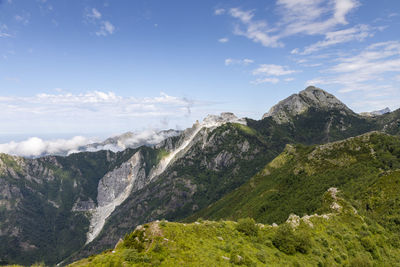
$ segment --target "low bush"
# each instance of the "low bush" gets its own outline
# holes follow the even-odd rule
[[[259,228],[258,227],[255,223],[254,219],[250,218],[245,218],[243,219],[239,219],[237,224],[236,226],[236,230],[245,234],[248,236],[257,236]]]

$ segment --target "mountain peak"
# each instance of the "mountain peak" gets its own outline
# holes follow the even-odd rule
[[[278,123],[284,123],[289,122],[291,117],[301,114],[307,111],[311,107],[325,110],[336,109],[343,110],[348,112],[352,112],[349,108],[334,96],[323,90],[314,86],[308,86],[307,88],[299,92],[298,94],[294,94],[285,99],[281,101],[270,109],[268,113],[264,114],[263,119],[267,117],[271,117]]]

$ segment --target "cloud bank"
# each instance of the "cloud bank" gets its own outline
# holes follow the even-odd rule
[[[120,132],[144,128],[167,128],[164,122],[182,123],[186,124],[194,106],[202,104],[183,97],[176,97],[161,92],[159,96],[138,98],[127,96],[120,96],[113,92],[93,91],[79,94],[66,93],[50,94],[44,93],[26,97],[12,96],[0,96],[0,108],[2,112],[0,119],[3,134],[8,133],[75,133],[84,134]]]
[[[24,141],[20,142],[15,142],[13,141],[8,143],[0,144],[0,153],[4,153],[17,156],[30,157],[36,157],[44,155],[62,155],[67,154],[71,151],[77,150],[80,146],[84,146],[92,141],[82,136],[77,136],[70,139],[61,139],[46,141],[40,138],[36,137],[32,137]]]
[[[16,156],[29,157],[37,157],[51,155],[67,156],[73,153],[86,152],[94,152],[102,150],[109,150],[114,152],[118,152],[130,148],[136,148],[145,145],[155,145],[167,138],[173,136],[180,134],[180,131],[173,130],[163,131],[158,131],[154,129],[148,129],[140,132],[129,132],[109,138],[102,142],[96,142],[99,138],[89,138],[81,136],[76,136],[70,139],[64,139],[46,140],[36,137],[32,137],[20,142],[12,142],[0,144],[0,153],[4,153]]]

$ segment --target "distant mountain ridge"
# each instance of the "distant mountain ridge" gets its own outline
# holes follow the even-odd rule
[[[151,130],[145,130],[141,132],[127,132],[120,135],[115,136],[108,138],[104,141],[99,143],[92,143],[85,146],[79,148],[76,152],[93,152],[101,150],[110,150],[116,152],[124,150],[128,148],[136,148],[144,145],[149,146],[153,146],[170,137],[177,136],[183,131],[173,129],[158,131],[149,129]]]
[[[387,107],[383,109],[370,112],[364,112],[360,113],[360,115],[367,116],[378,116],[388,113],[389,113],[392,111]]]

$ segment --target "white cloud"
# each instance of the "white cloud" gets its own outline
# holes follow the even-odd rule
[[[254,60],[246,58],[244,59],[238,59],[228,58],[226,59],[225,60],[225,64],[226,66],[233,65],[244,65],[246,66],[250,64],[254,63]]]
[[[92,11],[92,12],[91,16],[96,19],[100,19],[102,15],[97,9],[93,8]]]
[[[96,32],[96,35],[99,36],[105,36],[110,35],[114,33],[115,27],[108,21],[103,21],[99,31]]]
[[[228,13],[232,17],[238,20],[241,25],[237,24],[234,29],[234,34],[244,36],[253,41],[259,43],[267,47],[282,47],[283,43],[279,40],[296,34],[317,35],[324,35],[328,32],[334,32],[335,26],[348,24],[346,16],[360,4],[355,0],[332,0],[328,2],[321,0],[277,0],[277,10],[281,17],[276,24],[272,26],[265,20],[254,20],[255,15],[253,10],[243,10],[240,8],[231,8]]]
[[[226,10],[222,8],[218,8],[220,9],[215,9],[214,12],[215,15],[220,15],[224,14]]]
[[[357,55],[353,52],[348,55],[344,55],[334,60],[332,65],[326,67],[321,73],[325,74],[308,81],[308,84],[323,85],[333,85],[340,86],[339,93],[350,95],[357,95],[357,103],[363,101],[366,103],[373,101],[378,101],[381,103],[389,103],[386,105],[393,109],[394,106],[391,101],[395,100],[400,102],[400,91],[396,79],[400,72],[400,41],[390,41],[388,42],[382,42],[373,44],[363,49]]]
[[[288,69],[287,67],[279,65],[271,64],[261,64],[258,68],[253,71],[253,75],[257,75],[274,76],[279,76],[291,74],[296,72],[296,71]]]
[[[368,37],[372,37],[373,35],[369,26],[364,24],[342,30],[329,32],[325,34],[325,39],[309,46],[305,47],[304,51],[300,52],[298,48],[292,50],[291,54],[297,54],[306,55],[327,47],[338,44],[353,41],[362,41]]]
[[[159,131],[155,129],[148,129],[138,132],[130,132],[112,137],[103,142],[99,142],[99,138],[89,138],[81,136],[76,136],[70,139],[64,139],[44,140],[38,137],[31,137],[26,140],[19,142],[12,141],[7,143],[0,144],[0,153],[4,153],[17,156],[28,157],[34,157],[50,155],[59,155],[64,156],[80,152],[94,152],[102,150],[109,150],[115,152],[122,151],[128,148],[136,148],[145,145],[155,145],[167,138],[179,134],[179,131]]]
[[[4,24],[0,24],[0,38],[3,37],[11,37],[11,33],[10,35],[7,31],[8,31],[8,29],[7,25]]]
[[[2,115],[0,119],[0,123],[3,133],[16,133],[20,132],[41,133],[47,132],[56,133],[70,133],[68,132],[90,133],[102,131],[120,131],[129,125],[133,125],[136,128],[151,124],[155,127],[160,124],[160,119],[165,118],[172,118],[176,121],[186,121],[191,114],[191,108],[199,104],[191,100],[162,93],[158,96],[152,97],[139,98],[123,96],[118,95],[113,92],[94,91],[86,93],[76,94],[63,92],[52,94],[44,93],[28,97],[0,96],[0,110],[2,110]]]
[[[265,21],[253,21],[254,14],[253,11],[244,11],[239,8],[231,8],[228,13],[233,17],[237,19],[243,24],[244,28],[236,25],[234,30],[234,34],[241,36],[245,36],[255,42],[260,43],[264,46],[269,47],[279,47],[283,45],[282,43],[278,42],[279,36],[271,36],[269,33],[270,29]]]
[[[221,38],[217,41],[219,42],[222,43],[226,43],[230,40],[227,38]]]
[[[275,84],[279,82],[280,80],[276,77],[281,76],[283,76],[295,73],[297,71],[289,69],[288,67],[279,65],[271,64],[262,64],[256,69],[254,69],[252,73],[254,76],[258,76],[259,77],[255,80],[250,82],[250,83],[258,85],[258,84],[267,83],[271,83]],[[289,81],[294,78],[288,78],[284,81]]]
[[[15,15],[15,17],[14,17],[16,21],[25,25],[27,25],[29,22],[30,15],[28,12],[27,14],[21,15]]]
[[[269,77],[265,78],[258,78],[255,80],[250,82],[250,83],[257,85],[265,83],[271,83],[275,84],[279,82],[279,79],[275,77]]]
[[[90,20],[94,20],[101,19],[102,15],[96,8],[93,8],[89,10],[86,10],[86,15],[85,13],[86,18]]]
[[[279,35],[283,37],[301,33],[309,35],[324,34],[339,25],[345,25],[348,23],[346,19],[347,14],[359,5],[357,1],[353,0],[333,0],[328,2],[320,0],[278,0],[277,2],[278,8],[282,16],[281,26],[283,26],[283,30]]]
[[[98,36],[106,36],[111,35],[115,32],[115,27],[110,21],[106,20],[102,20],[103,15],[102,15],[100,11],[95,8],[91,8],[93,9],[87,9],[84,17],[85,17],[86,22],[95,25],[100,28],[94,33]]]
[[[59,139],[55,140],[45,141],[40,138],[36,137],[32,137],[24,141],[20,142],[12,142],[0,144],[0,153],[4,153],[12,155],[28,157],[35,157],[43,155],[54,154],[66,154],[70,151],[78,149],[79,147],[87,144],[92,141],[82,136],[76,136],[69,140],[63,139]]]

